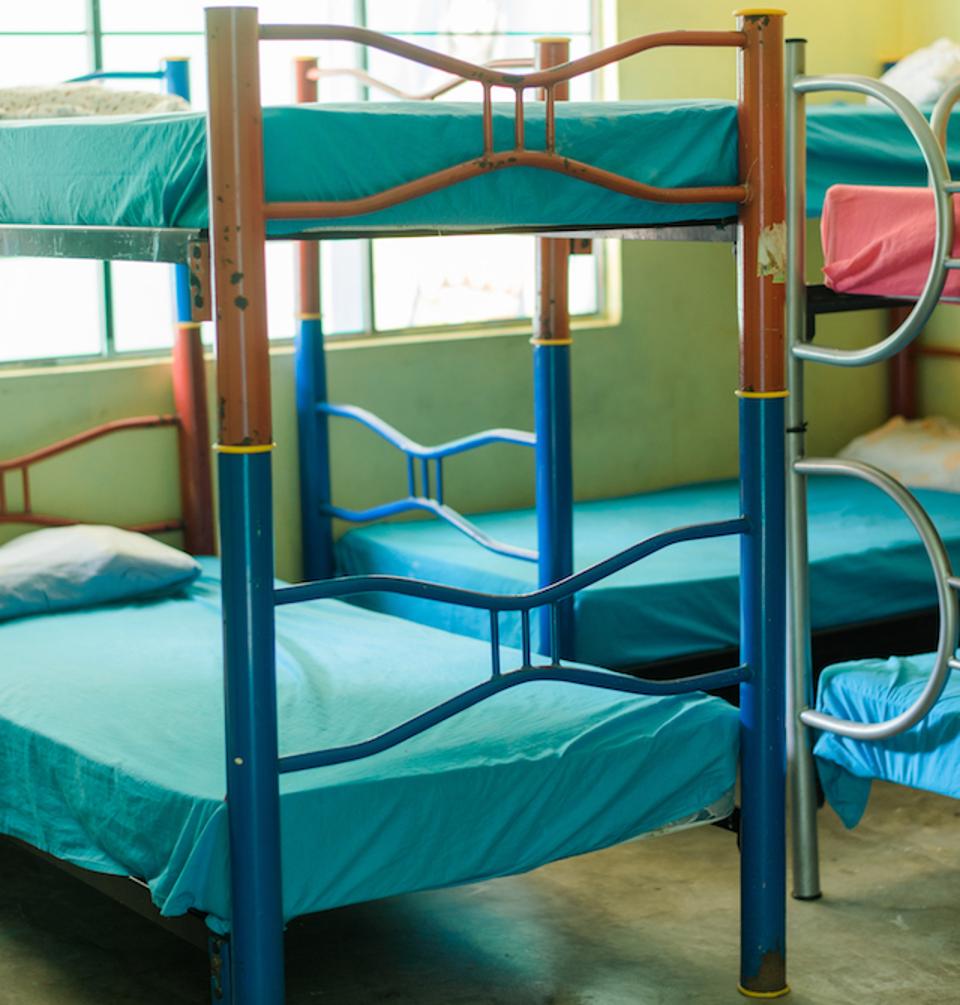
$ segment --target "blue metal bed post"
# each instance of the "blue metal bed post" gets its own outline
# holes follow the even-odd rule
[[[785,481],[784,426],[785,371],[783,257],[785,194],[782,10],[753,9],[736,12],[745,43],[738,56],[739,173],[749,192],[739,214],[738,265],[741,335],[739,404],[741,504],[749,526],[741,545],[741,659],[750,669],[750,677],[741,687],[742,818],[741,823],[741,992],[750,997],[771,998],[786,994],[785,790],[786,786],[785,716]]]
[[[220,517],[223,581],[225,728],[230,861],[231,917],[230,961],[232,1005],[281,1005],[284,999],[282,898],[280,844],[277,705],[275,670],[271,472],[272,432],[265,290],[265,237],[262,120],[259,86],[258,19],[254,8],[210,8],[206,12],[209,95],[208,129],[210,230],[215,283],[219,433]]]
[[[570,362],[571,344],[568,301],[568,239],[537,239],[537,292],[533,339],[533,357],[536,494],[538,544],[538,586],[544,587],[569,576],[574,572],[573,529],[572,416]],[[539,611],[539,642],[541,651],[552,651],[571,659],[574,654],[574,608],[572,598],[558,605],[555,622],[550,608]],[[544,69],[569,61],[569,39],[561,38],[537,38],[537,69]],[[562,82],[544,95],[549,103],[569,97],[569,82]],[[548,151],[555,147],[555,136],[547,136]],[[559,637],[551,643],[554,626]]]
[[[299,243],[299,285],[298,322],[295,346],[295,376],[298,429],[303,575],[306,580],[329,578],[336,571],[331,517],[328,510],[332,500],[328,415],[317,406],[328,403],[325,351],[321,312],[318,241]],[[299,57],[295,62],[297,103],[316,103],[318,95],[317,81],[308,74],[317,68],[316,57]]]

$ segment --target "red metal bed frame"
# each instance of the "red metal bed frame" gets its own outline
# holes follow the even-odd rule
[[[0,462],[0,524],[22,524],[40,527],[68,526],[80,522],[67,516],[34,510],[29,471],[34,465],[105,437],[137,429],[175,428],[178,433],[181,516],[128,526],[127,529],[149,534],[182,531],[185,549],[193,554],[214,554],[215,546],[207,399],[203,351],[198,323],[177,323],[173,355],[173,385],[176,414],[138,416],[109,421],[33,451]],[[7,490],[7,476],[20,477],[20,507],[12,507]]]

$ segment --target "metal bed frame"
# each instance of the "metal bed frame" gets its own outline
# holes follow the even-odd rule
[[[280,775],[361,758],[393,746],[499,691],[542,679],[641,694],[685,693],[738,683],[741,696],[741,991],[763,999],[785,994],[785,626],[784,287],[776,281],[782,264],[768,259],[784,225],[783,11],[764,9],[741,10],[733,31],[664,32],[633,39],[584,58],[525,74],[480,67],[362,29],[328,26],[259,24],[256,9],[238,7],[207,10],[209,233],[217,318],[218,454],[223,591],[226,762],[232,915],[230,937],[209,940],[213,1000],[241,1005],[274,1005],[284,1000],[279,805]],[[371,212],[459,181],[519,164],[559,172],[639,198],[680,203],[736,202],[740,321],[739,403],[742,515],[733,520],[686,527],[655,536],[588,569],[529,594],[493,596],[400,577],[373,576],[322,580],[276,589],[274,579],[271,479],[272,432],[265,296],[264,246],[267,220],[334,218]],[[344,40],[376,47],[482,83],[486,113],[478,158],[362,199],[271,203],[264,198],[258,43],[277,39]],[[493,637],[490,680],[383,733],[351,746],[279,756],[273,631],[276,606],[323,597],[343,597],[386,590],[488,610]],[[724,47],[737,51],[740,185],[717,187],[662,189],[569,160],[557,150],[553,106],[569,79],[644,51],[663,46]],[[575,591],[677,541],[737,534],[741,541],[741,654],[738,668],[667,683],[565,666],[555,640],[547,661],[530,652],[529,614],[544,608],[552,622]],[[207,235],[200,231],[0,225],[0,253],[173,261],[189,266],[191,322],[200,320],[211,305],[205,291]],[[514,149],[495,151],[489,122],[493,87],[512,90],[516,109]],[[544,88],[547,113],[547,150],[524,147],[523,97],[530,88]],[[520,667],[503,668],[497,640],[498,614],[519,609],[525,628]],[[566,349],[561,339],[544,338],[540,350]]]
[[[34,511],[30,489],[30,469],[34,465],[100,438],[133,429],[172,427],[178,432],[181,503],[181,517],[132,526],[128,529],[150,534],[181,531],[185,549],[196,556],[215,553],[212,477],[208,440],[208,412],[205,368],[199,322],[192,319],[191,305],[197,280],[186,264],[174,265],[174,308],[173,383],[175,414],[132,417],[106,422],[60,441],[14,458],[0,461],[0,523],[14,523],[38,526],[64,526],[78,522],[62,515]],[[156,71],[96,71],[73,78],[68,83],[109,80],[153,80],[162,82],[166,92],[190,101],[189,60],[184,57],[168,57]],[[7,503],[6,475],[20,476],[20,505],[15,510]],[[78,235],[69,235],[62,253],[64,257],[94,257],[85,253]],[[43,234],[37,229],[38,253],[50,253],[50,239],[60,228],[43,228]],[[92,236],[92,251],[96,251],[97,236]],[[116,257],[140,258],[138,253]],[[132,238],[131,252],[137,240]],[[17,253],[30,254],[29,249]]]
[[[919,722],[937,702],[952,669],[960,669],[955,653],[960,635],[960,615],[956,593],[960,580],[953,576],[948,554],[927,513],[907,489],[878,468],[860,462],[804,456],[805,421],[803,395],[804,362],[850,367],[863,366],[890,359],[916,339],[938,302],[949,270],[960,268],[960,259],[950,258],[954,231],[952,196],[960,192],[960,183],[952,180],[941,143],[950,109],[960,91],[946,95],[935,113],[932,128],[910,102],[880,82],[857,76],[808,76],[805,71],[805,42],[801,38],[787,41],[786,67],[788,264],[786,288],[789,405],[787,411],[787,482],[789,602],[787,632],[789,675],[788,747],[793,843],[793,893],[799,900],[821,897],[816,822],[817,797],[811,738],[813,730],[827,731],[868,743],[897,735]],[[853,92],[877,98],[900,116],[917,142],[927,166],[936,219],[934,248],[928,275],[920,297],[892,333],[874,346],[853,350],[813,346],[808,341],[808,302],[804,273],[805,229],[805,94],[829,91]],[[853,477],[868,482],[891,498],[908,517],[922,540],[935,577],[939,611],[939,635],[935,665],[922,692],[910,708],[886,722],[860,723],[836,718],[812,709],[806,497],[806,478],[816,475]]]
[[[638,38],[565,65],[520,75],[482,68],[360,29],[301,25],[260,26],[254,10],[226,8],[207,11],[211,234],[216,298],[220,416],[219,459],[224,589],[227,767],[233,914],[230,953],[234,1000],[245,1003],[282,1000],[282,920],[278,826],[278,774],[362,757],[394,745],[490,694],[535,679],[565,680],[637,693],[660,691],[663,685],[563,667],[555,647],[547,666],[535,667],[526,629],[521,668],[503,673],[495,638],[498,611],[519,609],[528,627],[530,610],[555,607],[578,589],[673,541],[723,534],[741,535],[743,562],[743,666],[722,676],[740,681],[742,693],[744,802],[742,820],[743,927],[741,985],[749,994],[784,994],[783,702],[782,685],[784,586],[783,484],[783,289],[759,268],[763,242],[783,223],[782,13],[769,11],[742,11],[736,32],[669,32]],[[636,197],[685,202],[726,201],[740,203],[741,381],[741,444],[744,515],[736,520],[661,535],[578,575],[527,596],[494,597],[398,577],[335,578],[274,591],[270,486],[272,440],[263,252],[267,220],[332,218],[371,212],[481,174],[519,163],[565,173]],[[481,82],[484,89],[485,124],[481,157],[361,199],[342,201],[264,202],[257,48],[261,39],[340,39],[367,44]],[[490,681],[362,744],[279,758],[272,626],[276,604],[385,589],[489,610],[494,639]],[[571,161],[557,152],[553,112],[557,88],[572,77],[653,47],[667,45],[722,46],[737,48],[740,83],[740,156],[743,184],[715,189],[659,189]],[[494,86],[511,88],[516,98],[515,146],[507,152],[493,149],[490,95]],[[523,93],[532,87],[546,88],[547,150],[524,148]],[[679,692],[714,685],[719,674],[671,685]]]
[[[356,523],[369,522],[411,511],[430,512],[492,552],[537,564],[540,589],[573,575],[573,508],[572,433],[570,354],[572,345],[568,299],[568,255],[591,250],[589,239],[544,237],[537,239],[537,288],[533,338],[534,433],[499,427],[430,447],[413,441],[371,412],[358,406],[331,403],[328,398],[319,283],[319,250],[316,241],[299,244],[299,320],[296,344],[296,370],[304,576],[313,579],[330,577],[336,572],[332,519]],[[538,548],[527,549],[490,538],[475,523],[449,505],[444,498],[443,459],[494,443],[508,443],[534,448]],[[333,505],[330,466],[329,417],[350,418],[369,429],[404,453],[407,463],[407,495],[401,499],[360,511]],[[320,70],[314,57],[297,58],[295,66],[297,102],[316,102],[318,78],[334,73],[347,73],[370,85],[410,99],[390,85],[359,71]],[[535,39],[536,57],[532,60],[500,60],[484,65],[487,71],[505,66],[547,69],[569,61],[569,38],[550,37]],[[541,611],[540,639],[549,640],[555,630],[558,652],[573,657],[575,628],[572,602],[559,604],[555,619]],[[459,75],[413,99],[432,101],[466,80]],[[570,94],[566,80],[538,97],[564,101]],[[482,82],[488,96],[493,76]]]

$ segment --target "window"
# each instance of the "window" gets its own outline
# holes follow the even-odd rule
[[[335,241],[323,245],[321,260],[325,331],[335,337],[517,322],[530,317],[534,293],[534,239],[523,235]],[[0,362],[115,355],[162,350],[172,345],[170,270],[154,263],[29,260],[0,260],[0,282],[19,295],[0,299]],[[126,0],[45,0],[40,15],[27,6],[0,14],[0,86],[67,79],[98,67],[110,70],[153,70],[168,55],[190,56],[193,107],[205,108],[202,17],[211,0],[167,0],[162,4],[134,4]],[[544,32],[569,36],[574,57],[595,48],[595,0],[423,0],[259,0],[263,21],[319,21],[362,24],[474,62],[533,55],[533,39]],[[317,54],[322,68],[358,67],[408,93],[422,93],[445,79],[441,72],[342,43],[294,43],[267,44],[261,48],[262,95],[266,104],[290,103],[293,94],[292,57]],[[271,242],[267,248],[270,333],[273,339],[292,338],[295,321],[295,251],[291,244]],[[594,315],[602,309],[604,250],[599,241],[594,255],[571,257],[571,310],[578,315]],[[352,77],[339,75],[320,80],[320,101],[395,100],[390,94],[375,93]],[[480,90],[468,83],[450,93],[450,100],[477,100]],[[589,98],[594,82],[582,77],[573,83],[572,98]],[[153,87],[142,82],[111,82],[110,86]]]

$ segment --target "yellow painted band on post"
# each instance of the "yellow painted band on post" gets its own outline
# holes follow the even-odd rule
[[[573,338],[559,339],[543,339],[534,337],[530,339],[530,344],[537,346],[547,346],[551,345],[556,346],[568,346],[573,344]]]
[[[780,990],[767,992],[759,991],[751,991],[738,984],[737,988],[740,993],[746,997],[750,998],[770,1000],[780,998],[789,994],[791,989],[787,986]]]
[[[163,58],[162,62],[190,62],[190,56],[167,56]]]
[[[175,328],[187,330],[197,330],[202,328],[202,323],[193,321],[179,321],[175,323]]]
[[[301,313],[296,315],[297,319],[302,321],[315,320],[322,320],[322,313]]]
[[[787,16],[787,11],[779,8],[746,8],[733,11],[734,16],[750,17],[751,16]]]
[[[216,443],[212,446],[215,452],[227,454],[251,454],[266,453],[272,451],[275,447],[274,443],[267,444],[245,445],[228,445]]]
[[[533,39],[534,44],[557,43],[564,43],[572,41],[569,36],[540,36]]]
[[[781,390],[762,392],[747,391],[738,389],[734,392],[737,397],[749,399],[772,399],[785,398],[789,396],[789,390]]]

